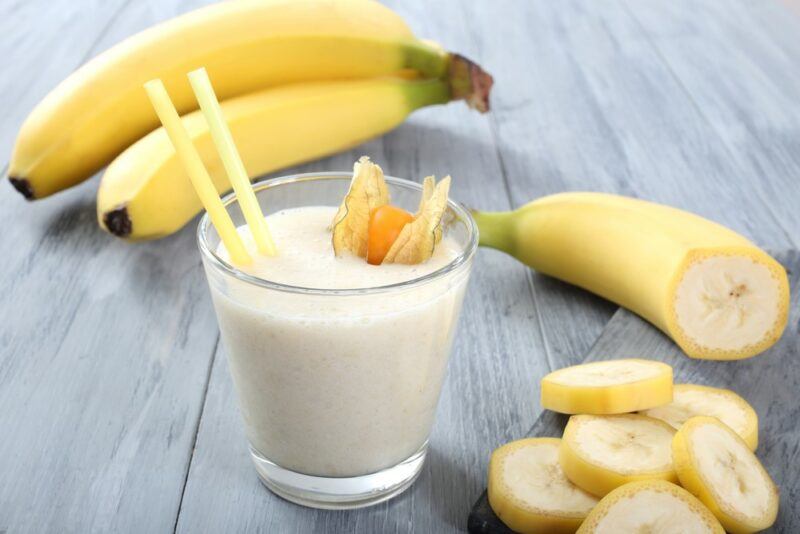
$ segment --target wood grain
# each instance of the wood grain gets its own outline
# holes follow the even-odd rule
[[[4,306],[0,307],[0,436],[0,532],[55,532],[168,531],[173,530],[217,337],[216,325],[190,230],[174,239],[132,247],[101,233],[95,224],[94,183],[90,182],[45,201],[29,204],[6,185],[0,200],[0,221],[5,229],[0,244],[4,265],[0,275]],[[44,3],[2,4],[3,57],[12,57],[2,77],[4,122],[0,134],[3,152],[9,152],[17,128],[26,114],[47,91],[88,58],[126,36],[155,22],[144,3],[106,2],[52,2],[46,8],[59,16],[46,16]]]
[[[483,487],[489,451],[526,431],[540,412],[532,384],[552,368],[580,360],[615,308],[589,294],[535,274],[495,251],[480,251],[438,413],[429,461],[417,485],[398,499],[371,509],[345,513],[315,512],[282,502],[261,488],[249,463],[191,227],[164,241],[131,245],[114,240],[96,229],[94,207],[95,179],[55,197],[29,205],[7,185],[0,197],[0,257],[4,259],[0,275],[0,406],[0,532],[203,531],[449,532],[463,530],[470,503]],[[484,118],[457,105],[421,111],[395,132],[341,155],[286,171],[348,169],[357,155],[370,154],[392,174],[418,179],[428,173],[454,175],[454,196],[477,208],[503,210],[544,194],[567,189],[591,189],[634,194],[688,208],[732,226],[767,246],[798,246],[797,131],[800,126],[797,21],[780,4],[736,1],[729,14],[710,0],[701,3],[702,21],[688,2],[565,1],[389,2],[417,32],[477,60],[496,76],[492,113]],[[38,100],[82,62],[134,32],[212,0],[100,1],[37,0],[0,3],[0,54],[6,59],[0,85],[0,154],[8,155],[19,125]]]
[[[796,207],[800,192],[800,107],[800,20],[777,2],[751,2],[739,0],[724,4],[710,0],[694,2],[691,10],[680,9],[677,3],[649,0],[642,2],[626,2],[626,6],[641,26],[646,38],[689,96],[705,124],[710,126],[740,177],[726,188],[741,196],[743,184],[759,184],[748,193],[775,219],[775,225],[797,246],[800,239],[800,212]],[[772,231],[766,245],[777,246],[777,231]],[[741,212],[741,206],[729,205],[731,213]]]
[[[507,170],[513,203],[521,204],[538,195],[566,190],[598,190],[636,196],[688,209],[722,223],[756,239],[764,246],[798,246],[800,223],[796,219],[797,210],[781,199],[800,197],[800,183],[782,168],[771,184],[786,183],[788,198],[776,190],[766,198],[758,186],[748,197],[749,210],[742,210],[743,184],[768,182],[740,163],[706,115],[708,101],[698,106],[650,41],[640,25],[618,2],[600,1],[594,8],[582,1],[516,3],[517,1],[469,4],[475,19],[487,20],[495,31],[478,34],[487,51],[485,62],[506,65],[515,58],[520,64],[503,72],[507,77],[499,79],[496,92],[499,103],[490,119],[495,126],[500,154]],[[788,103],[792,79],[788,74],[751,90],[769,100],[769,83],[781,83],[787,98],[769,105],[775,116],[762,117],[760,102],[750,100],[744,116],[790,127],[800,124],[792,118],[800,106]],[[711,1],[717,10],[701,18],[683,2],[652,2],[654,31],[664,31],[661,10],[683,19],[675,27],[715,20],[727,8]],[[732,39],[712,54],[693,49],[697,70],[714,63],[715,59],[749,51],[750,41]],[[735,75],[731,71],[726,78],[708,79],[709,100],[713,99],[711,91]],[[733,91],[714,106],[734,105],[739,100]],[[706,32],[697,32],[697,49],[705,45]],[[789,108],[781,116],[778,107]],[[788,142],[800,137],[787,135]],[[741,17],[738,24],[749,24]],[[754,146],[754,153],[765,154]]]

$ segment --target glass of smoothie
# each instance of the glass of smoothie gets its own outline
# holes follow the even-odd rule
[[[353,255],[335,257],[331,243],[330,224],[351,183],[350,173],[316,173],[262,181],[253,186],[279,251],[275,257],[258,256],[250,266],[235,268],[207,215],[199,222],[198,241],[253,460],[260,479],[273,492],[293,502],[319,508],[352,508],[374,504],[397,495],[412,484],[421,470],[477,242],[477,229],[467,209],[450,200],[442,222],[443,236],[429,261],[415,265],[372,265]],[[422,195],[420,184],[386,176],[392,203],[413,212]],[[253,242],[234,195],[223,200],[246,244]]]

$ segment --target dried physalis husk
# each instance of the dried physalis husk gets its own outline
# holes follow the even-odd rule
[[[433,177],[427,177],[423,183],[423,194],[419,209],[412,222],[407,223],[384,258],[383,263],[419,264],[426,261],[432,256],[435,246],[441,238],[442,233],[441,222],[447,207],[447,201],[451,177],[447,176],[436,185]]]
[[[435,190],[435,180],[434,176],[427,176],[423,182],[423,186],[422,197],[415,217],[418,217],[425,209],[425,205],[432,197]],[[442,225],[440,224],[436,227],[435,234],[435,243],[440,243],[442,236]]]
[[[379,166],[371,162],[367,156],[362,156],[354,166],[354,172],[349,190],[337,212],[332,224],[332,242],[335,254],[339,257],[346,250],[360,257],[366,257],[367,253],[369,222],[371,210],[389,203],[389,192],[383,176],[383,171]]]

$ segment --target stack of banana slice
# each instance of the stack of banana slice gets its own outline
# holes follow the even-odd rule
[[[228,183],[205,122],[199,113],[185,73],[205,66],[250,177],[347,149],[396,127],[416,108],[462,99],[478,111],[487,111],[492,78],[476,64],[429,41],[416,38],[401,17],[375,0],[239,0],[211,5],[147,29],[94,58],[57,86],[28,116],[18,135],[7,174],[12,185],[28,199],[40,199],[82,182],[107,165],[98,194],[98,219],[102,228],[119,237],[130,239],[158,238],[177,231],[201,210],[202,206],[146,96],[142,84],[154,78],[162,79],[219,192],[224,192]]]
[[[536,438],[519,440],[500,447],[490,457],[488,491],[489,503],[499,518],[512,529],[521,533],[620,533],[633,532],[670,533],[753,533],[773,525],[778,511],[778,489],[754,453],[758,443],[758,419],[754,410],[742,397],[729,390],[690,384],[673,385],[672,367],[660,362],[636,359],[595,362],[561,369],[542,378],[541,399],[543,407],[571,415],[561,438]]]

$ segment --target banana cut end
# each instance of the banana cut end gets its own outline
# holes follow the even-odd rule
[[[33,189],[28,179],[9,176],[9,181],[16,191],[17,190],[27,200],[34,200],[36,197]]]
[[[674,286],[673,292],[670,334],[687,355],[694,358],[716,360],[734,360],[752,357],[771,347],[781,336],[788,322],[789,286],[786,271],[777,261],[756,247],[733,247],[718,249],[695,250],[688,257]]]
[[[633,482],[620,487],[605,496],[592,511],[578,530],[577,534],[616,534],[626,532],[680,532],[684,534],[724,534],[724,530],[718,521],[700,501],[684,489],[672,483],[659,480],[651,480],[639,482]]]
[[[558,452],[560,440],[556,438],[528,438],[508,443],[493,452],[489,466],[488,498],[490,505],[499,518],[510,528],[516,532],[533,534],[544,533],[573,533],[598,501],[595,497],[577,487],[566,478],[558,463]]]
[[[736,534],[746,534],[763,530],[772,525],[776,520],[779,500],[777,487],[758,459],[739,435],[717,418],[699,415],[688,420],[675,435],[672,444],[672,457],[681,485],[703,502],[729,532]]]
[[[476,63],[458,53],[451,53],[448,76],[450,84],[452,99],[464,99],[469,107],[483,113],[488,112],[490,108],[489,96],[494,82],[493,77]]]

